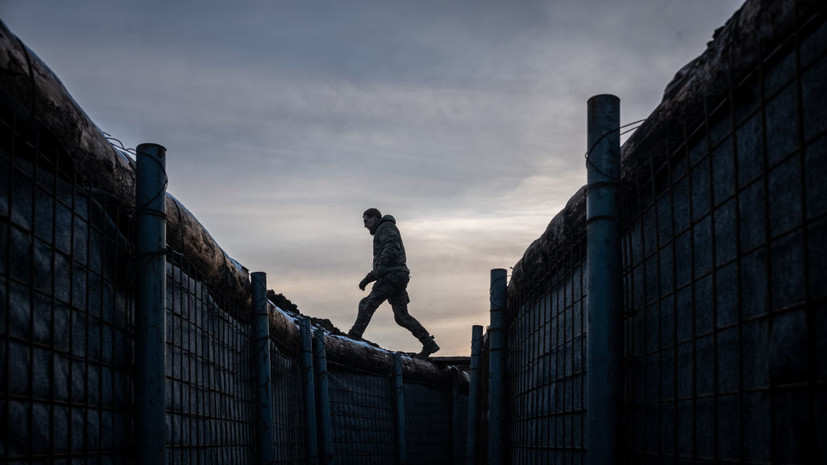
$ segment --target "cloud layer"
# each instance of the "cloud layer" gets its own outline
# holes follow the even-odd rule
[[[487,324],[489,269],[511,267],[585,179],[586,99],[599,93],[612,93],[622,98],[622,123],[645,118],[659,102],[663,89],[678,69],[703,51],[712,34],[740,5],[742,1],[609,0],[431,1],[404,2],[218,1],[145,2],[9,0],[0,6],[2,20],[53,69],[86,112],[103,129],[133,147],[145,141],[167,146],[170,189],[203,223],[229,254],[253,271],[267,271],[269,286],[294,301],[304,313],[329,319],[346,331],[355,318],[357,302],[364,294],[355,286],[371,266],[371,238],[361,226],[361,212],[371,205],[396,216],[406,244],[412,274],[410,311],[436,336],[446,354],[468,354],[472,324]],[[364,335],[390,349],[415,351],[419,343],[394,323],[388,307],[383,306]]]

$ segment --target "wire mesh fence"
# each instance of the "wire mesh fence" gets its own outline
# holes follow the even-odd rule
[[[460,463],[464,458],[467,429],[468,402],[468,383],[456,372],[455,381],[445,381],[444,375],[438,384],[425,381],[404,379],[399,390],[395,387],[393,370],[371,370],[340,363],[328,363],[330,386],[330,406],[334,455],[333,464],[379,464],[396,463],[443,464]]]
[[[5,106],[0,121],[0,291],[0,384],[0,455],[5,463],[29,463],[33,456],[46,461],[97,460],[127,461],[130,454],[132,431],[131,427],[133,307],[130,294],[131,257],[128,228],[124,228],[111,200],[85,189],[61,145]]]
[[[3,310],[2,327],[2,455],[6,463],[28,463],[31,459],[129,462],[133,454],[133,392],[134,292],[131,226],[122,220],[132,214],[117,202],[84,185],[62,146],[43,131],[19,131],[15,114],[3,119],[4,143],[0,155],[2,190],[2,265],[0,271]],[[247,326],[222,310],[194,271],[170,263],[167,267],[167,422],[156,427],[166,429],[168,463],[242,463],[250,460],[251,386]]]
[[[304,406],[304,384],[302,378],[301,353],[300,348],[297,344],[283,338],[271,336],[270,343],[271,350],[270,354],[274,421],[274,439],[277,464],[305,464],[308,456],[308,446],[306,440],[306,426]]]
[[[167,463],[248,463],[254,460],[255,431],[254,424],[255,412],[249,323],[229,315],[221,304],[198,277],[198,272],[179,256],[167,263],[166,359]]]
[[[452,386],[439,386],[413,382],[407,382],[404,387],[406,437],[408,450],[407,456],[410,463],[425,464],[443,464],[460,463],[464,456],[464,449],[467,431],[462,426],[468,423],[464,420],[467,416],[467,393],[460,392],[459,383],[455,382]]]
[[[511,296],[509,336],[509,369],[506,375],[509,382],[509,400],[510,446],[513,463],[583,463],[585,456],[585,418],[586,323],[584,298],[586,288],[585,261],[585,229],[580,236],[563,244],[552,253],[546,270],[533,285],[526,286],[525,293]]]
[[[719,98],[709,98],[701,113],[687,118],[685,136],[647,153],[649,169],[638,171],[629,183],[624,241],[626,296],[627,424],[629,453],[637,459],[684,459],[710,463],[724,460],[745,463],[803,463],[826,452],[817,446],[825,431],[814,416],[825,399],[825,373],[814,363],[821,348],[815,335],[824,318],[824,266],[825,208],[818,206],[827,193],[819,179],[825,172],[825,116],[817,101],[825,96],[824,72],[827,67],[827,28],[817,16],[777,47],[763,51],[758,67],[738,79],[731,78]]]
[[[398,459],[396,400],[390,372],[378,373],[362,370],[355,370],[351,367],[336,363],[329,363],[330,395],[333,445],[337,463],[346,464],[377,464],[396,463]]]
[[[727,60],[713,91],[657,114],[659,127],[667,129],[647,139],[639,138],[624,152],[622,186],[622,233],[624,308],[622,444],[628,463],[821,463],[827,455],[823,441],[827,428],[820,413],[827,402],[827,370],[820,356],[827,348],[819,335],[827,326],[825,303],[827,208],[824,178],[827,166],[827,91],[827,30],[822,9],[797,1],[786,13],[792,25],[784,36],[748,35],[727,45],[757,56],[751,67],[732,67],[736,51],[718,50]],[[585,253],[585,201],[579,192],[524,258],[533,268],[518,263],[519,281],[510,283],[508,312],[509,350],[508,387],[509,459],[511,463],[582,463],[588,453],[585,423],[591,421],[584,394],[585,342],[588,332],[585,268]]]

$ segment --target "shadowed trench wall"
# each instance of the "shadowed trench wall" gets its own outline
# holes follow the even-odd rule
[[[812,1],[748,2],[715,35],[706,52],[678,72],[665,91],[663,102],[623,145],[620,212],[623,267],[622,452],[616,463],[822,463],[827,460],[825,408],[827,404],[827,347],[821,334],[827,330],[826,289],[827,177],[827,31],[823,5]],[[588,267],[597,265],[586,257],[586,188],[576,193],[514,267],[508,288],[507,438],[507,457],[503,463],[588,463],[589,441],[586,427],[590,410],[587,400]]]

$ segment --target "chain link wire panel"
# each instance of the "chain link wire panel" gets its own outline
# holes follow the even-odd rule
[[[391,373],[375,373],[351,368],[341,364],[328,362],[333,443],[334,451],[334,464],[377,465],[397,463],[396,414],[394,388]]]
[[[289,341],[271,334],[270,355],[271,367],[272,397],[273,401],[275,454],[277,464],[305,464],[308,453],[306,418],[304,398],[305,393],[302,370],[302,353],[297,341]]]
[[[333,362],[328,363],[332,432],[335,464],[379,464],[398,463],[399,451],[397,427],[400,420],[404,422],[406,463],[417,464],[444,464],[459,463],[464,457],[467,430],[468,400],[467,385],[460,382],[436,385],[420,381],[404,380],[402,393],[405,419],[397,419],[396,392],[391,369],[386,373],[378,373]]]
[[[638,157],[649,162],[626,180],[624,248],[626,396],[627,449],[633,463],[819,463],[827,462],[827,425],[824,414],[827,403],[827,345],[821,335],[827,327],[825,304],[827,215],[827,111],[827,29],[822,12],[806,20],[799,16],[794,34],[778,46],[767,50],[763,43],[747,44],[760,54],[759,65],[737,81],[730,76],[729,85],[716,96],[709,96],[700,114],[687,115],[682,138],[671,140]]]
[[[508,404],[508,423],[511,461],[516,464],[551,463],[583,463],[585,458],[586,401],[585,390],[586,350],[585,311],[586,272],[585,262],[585,227],[570,232],[561,245],[552,252],[547,271],[531,284],[526,286],[520,295],[510,296],[508,336],[509,344],[509,357],[507,370]]]
[[[450,463],[453,453],[452,441],[453,437],[452,426],[452,405],[450,389],[441,391],[418,384],[404,384],[404,390],[406,438],[407,442],[407,454],[410,462],[420,464],[437,464]]]
[[[249,463],[255,460],[255,384],[252,366],[251,328],[247,317],[240,319],[227,313],[219,295],[210,291],[199,276],[198,271],[179,255],[173,255],[167,265],[166,351],[167,464],[204,464]]]
[[[120,222],[125,213],[112,200],[83,186],[63,146],[29,119],[21,119],[13,104],[4,101],[0,107],[0,266],[0,442],[1,463],[122,463],[131,461],[132,434],[133,287],[130,230]]]
[[[454,421],[467,418],[467,394],[454,393],[451,386],[437,386],[411,382],[405,382],[404,387],[405,419],[408,463],[421,464],[448,464],[459,463],[465,452],[466,431],[462,428],[468,421]]]

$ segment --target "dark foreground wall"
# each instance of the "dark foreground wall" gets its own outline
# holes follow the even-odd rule
[[[248,272],[231,260],[180,202],[167,195],[166,202],[166,282],[164,361],[164,423],[138,426],[135,421],[136,373],[136,321],[145,316],[136,311],[135,224],[135,163],[128,154],[112,147],[72,100],[55,76],[0,23],[0,463],[133,463],[138,428],[162,432],[166,463],[243,464],[259,463],[257,425],[263,400],[256,398],[255,347]],[[392,353],[333,334],[321,326],[312,326],[308,335],[318,335],[326,352],[307,352],[313,341],[300,335],[298,318],[268,304],[271,434],[262,441],[273,445],[275,464],[326,463],[453,463],[464,445],[468,381],[457,370],[404,356],[397,370]],[[327,353],[327,371],[321,371],[320,353]]]
[[[705,53],[681,70],[665,92],[664,101],[623,146],[622,205],[624,310],[622,443],[624,460],[631,463],[825,463],[827,459],[827,344],[823,335],[827,329],[827,137],[827,31],[823,3],[806,1],[750,1],[719,31]],[[590,409],[586,402],[587,274],[589,263],[586,256],[585,195],[579,191],[515,267],[509,286],[508,450],[510,463],[585,463],[589,445],[586,426]]]

